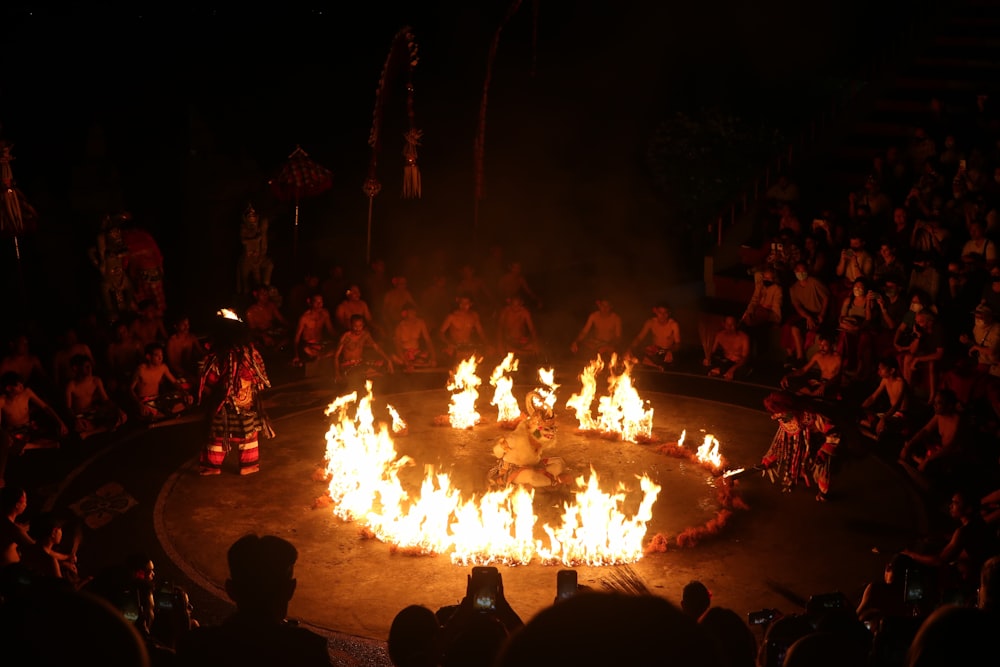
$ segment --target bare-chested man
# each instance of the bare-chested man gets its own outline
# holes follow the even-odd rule
[[[329,312],[324,306],[323,299],[320,294],[313,294],[308,300],[309,308],[300,316],[294,340],[295,355],[292,362],[296,364],[302,363],[300,353],[305,356],[306,361],[313,361],[330,356],[327,348],[329,341],[324,335],[332,337],[336,335]]]
[[[647,319],[643,326],[631,344],[630,348],[635,356],[641,359],[643,365],[663,370],[665,366],[672,364],[674,360],[673,356],[680,344],[681,339],[679,326],[676,320],[672,318],[669,306],[662,303],[652,307],[653,317]],[[647,337],[651,338],[650,344],[639,349]]]
[[[158,421],[181,413],[194,402],[192,396],[181,388],[179,382],[164,362],[164,351],[161,343],[152,343],[146,346],[145,359],[137,368],[131,386],[131,391],[137,403],[142,418],[152,421]],[[165,382],[170,384],[164,386]]]
[[[890,427],[895,431],[900,430],[906,423],[910,389],[905,379],[900,376],[897,359],[888,357],[879,362],[877,370],[880,381],[878,388],[860,405],[865,414],[862,420],[862,425],[868,428],[874,428],[875,435],[880,436]],[[882,394],[886,394],[889,404],[889,408],[883,412],[876,411],[873,407]]]
[[[589,356],[600,355],[609,357],[618,351],[622,335],[622,321],[620,316],[614,311],[610,300],[603,298],[596,300],[597,310],[591,313],[574,341],[570,345],[570,351],[576,355],[582,347]]]
[[[282,314],[278,305],[270,299],[270,288],[263,286],[258,286],[253,290],[254,303],[250,305],[246,312],[245,320],[253,338],[263,349],[278,349],[287,343],[288,322]]]
[[[168,337],[163,321],[162,314],[158,311],[156,301],[149,299],[139,304],[139,317],[134,320],[130,328],[133,335],[144,349],[149,343],[165,341]]]
[[[113,328],[113,339],[108,346],[107,352],[109,389],[112,393],[116,393],[118,389],[127,387],[133,378],[135,370],[143,358],[143,349],[132,334],[127,324],[123,322],[116,322]]]
[[[434,346],[425,321],[418,315],[415,304],[409,303],[403,306],[400,313],[400,320],[394,330],[394,345],[395,351],[392,357],[393,361],[409,372],[417,368],[427,368],[437,366]]]
[[[61,344],[52,356],[52,374],[56,388],[64,388],[72,374],[71,361],[77,355],[85,355],[93,361],[94,356],[89,346],[78,338],[75,328],[70,327],[63,332]]]
[[[349,372],[356,369],[365,368],[367,377],[377,374],[380,366],[384,361],[389,372],[393,374],[394,368],[392,360],[375,341],[366,327],[364,318],[360,315],[353,315],[350,322],[351,328],[341,336],[338,346],[334,355],[335,381],[343,380],[343,371]],[[381,360],[366,359],[366,353],[369,349],[378,354]]]
[[[805,366],[786,375],[781,381],[781,388],[788,389],[796,388],[796,393],[801,395],[821,398],[828,397],[833,398],[838,392],[841,379],[842,357],[834,349],[833,342],[828,334],[818,335],[818,349],[809,360]],[[810,371],[819,372],[819,377],[810,377]]]
[[[737,328],[737,318],[733,316],[725,316],[723,328],[716,334],[708,357],[704,358],[703,365],[709,368],[709,375],[722,377],[727,380],[733,380],[738,372],[745,367],[748,361],[750,352],[750,340],[747,333]]]
[[[32,389],[25,387],[23,380],[16,372],[9,371],[0,375],[0,386],[2,390],[0,397],[0,425],[12,439],[14,451],[22,450],[24,446],[37,439],[44,439],[49,436],[45,432],[45,428],[33,418],[35,411],[40,411],[46,415],[54,426],[58,436],[66,436],[69,432],[67,427],[55,410],[39,397]]]
[[[66,406],[75,419],[74,430],[82,440],[90,436],[108,430],[113,430],[125,423],[127,418],[125,413],[111,401],[100,377],[93,374],[93,361],[84,355],[75,355],[71,361],[71,376],[66,386],[65,397]]]
[[[338,325],[342,330],[351,330],[351,318],[355,315],[361,315],[364,319],[366,326],[370,328],[373,327],[373,319],[371,311],[367,302],[362,299],[362,294],[360,288],[356,285],[352,285],[347,291],[346,298],[337,305],[335,312],[335,318]]]
[[[485,344],[486,338],[478,311],[472,310],[472,299],[467,296],[459,296],[457,300],[457,308],[446,317],[439,330],[439,334],[444,344],[444,352],[451,363],[475,353],[477,345]],[[474,340],[474,335],[478,337],[478,342]]]
[[[522,297],[516,294],[508,298],[508,304],[499,311],[497,327],[498,335],[498,353],[505,355],[511,351],[524,361],[537,355],[539,351],[536,331],[530,311],[524,306]]]
[[[37,381],[45,379],[45,372],[40,358],[31,351],[29,339],[26,334],[17,334],[10,343],[10,352],[0,362],[0,374],[8,372],[16,372],[26,384],[32,384]]]
[[[911,459],[918,464],[918,470],[924,472],[931,461],[959,454],[966,445],[967,424],[962,414],[957,408],[958,402],[955,393],[949,389],[940,389],[933,398],[934,416],[904,444],[899,456],[899,462],[908,463]]]
[[[192,391],[192,380],[200,375],[197,365],[199,360],[205,356],[205,350],[198,338],[190,332],[190,321],[188,317],[183,316],[178,318],[174,325],[174,332],[167,341],[165,350],[167,364],[171,371],[179,380],[185,390]]]

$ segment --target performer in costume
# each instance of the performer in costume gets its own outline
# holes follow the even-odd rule
[[[826,501],[830,489],[831,463],[840,441],[839,431],[831,418],[822,411],[816,402],[786,393],[774,392],[765,399],[764,404],[774,420],[778,421],[778,427],[769,449],[762,459],[760,466],[764,475],[774,483],[781,483],[783,492],[790,492],[800,481],[808,487],[814,480],[818,488],[817,501]]]
[[[493,453],[498,459],[487,475],[491,488],[505,487],[514,484],[545,488],[556,488],[567,481],[563,473],[566,468],[564,460],[560,457],[548,457],[542,455],[555,444],[556,428],[554,413],[537,392],[533,391],[526,396],[525,403],[527,418],[521,421],[510,435],[501,438],[493,448]]]
[[[230,311],[224,309],[220,313],[216,335],[212,336],[211,346],[205,361],[199,389],[199,401],[210,400],[210,438],[203,448],[200,457],[200,474],[215,475],[220,473],[226,455],[234,445],[239,453],[239,470],[241,475],[251,474],[259,471],[259,435],[272,439],[275,435],[262,408],[260,393],[271,385],[261,356],[249,338],[249,329]]]

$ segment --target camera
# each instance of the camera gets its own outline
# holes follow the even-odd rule
[[[778,618],[781,613],[776,609],[770,608],[748,613],[748,625],[766,625]]]
[[[497,568],[490,566],[478,566],[473,568],[469,581],[469,588],[468,593],[472,600],[472,606],[476,611],[485,612],[496,611],[499,594],[500,576]]]
[[[557,588],[556,601],[565,600],[576,594],[578,590],[578,574],[576,570],[568,569],[563,569],[558,571],[557,576]]]
[[[170,611],[176,609],[186,609],[187,603],[186,597],[183,591],[168,581],[164,581],[157,589],[154,594],[155,607],[157,611]]]

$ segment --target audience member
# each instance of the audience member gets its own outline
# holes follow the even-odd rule
[[[693,580],[684,586],[680,603],[682,611],[693,617],[695,620],[699,620],[711,606],[711,593],[701,581]]]
[[[240,538],[230,547],[228,553],[229,577],[225,583],[226,592],[236,605],[236,611],[219,626],[194,628],[178,645],[177,656],[183,665],[213,667],[224,664],[247,665],[288,665],[329,667],[330,661],[326,639],[288,619],[288,605],[294,594],[297,582],[294,576],[294,568],[298,555],[297,549],[288,541],[276,536],[251,534]]]

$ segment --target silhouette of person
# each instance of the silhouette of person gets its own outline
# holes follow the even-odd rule
[[[178,647],[177,654],[179,663],[195,667],[228,664],[246,666],[281,665],[309,667],[316,666],[327,667],[331,665],[326,638],[302,627],[287,618],[288,606],[296,587],[294,567],[298,554],[293,544],[277,536],[248,534],[233,543],[227,554],[230,576],[225,583],[226,592],[236,605],[236,611],[218,626],[195,628],[184,637]]]

